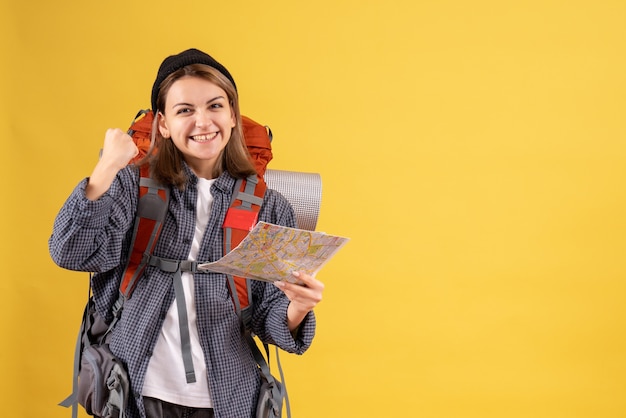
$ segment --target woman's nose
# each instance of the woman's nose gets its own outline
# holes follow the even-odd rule
[[[198,111],[196,114],[196,126],[199,127],[207,127],[211,125],[212,123],[212,119],[210,113],[206,111]]]

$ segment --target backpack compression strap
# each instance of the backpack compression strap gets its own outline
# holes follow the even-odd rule
[[[231,205],[227,212],[223,225],[224,235],[224,254],[228,253],[242,241],[256,224],[267,186],[263,179],[255,175],[251,175],[246,179],[239,179],[235,186]],[[228,275],[228,282],[237,315],[241,318],[245,329],[249,328],[251,318],[251,314],[248,309],[252,298],[248,279]]]

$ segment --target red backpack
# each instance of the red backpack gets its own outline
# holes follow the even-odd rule
[[[224,231],[223,250],[224,255],[236,247],[256,224],[267,186],[264,179],[267,164],[272,158],[271,145],[272,135],[270,129],[242,115],[242,124],[245,142],[257,173],[245,179],[237,180],[233,197],[222,227]],[[151,255],[159,236],[167,211],[169,195],[168,188],[161,186],[150,177],[148,164],[142,164],[140,172],[140,194],[129,259],[120,287],[120,297],[116,303],[115,322],[125,299],[130,298],[136,284],[147,264],[154,259]],[[251,288],[249,279],[228,275],[228,284],[235,309],[245,331],[245,336],[261,373],[262,383],[257,406],[257,415],[270,418],[281,416],[283,400],[286,404],[287,417],[291,417],[289,401],[285,385],[277,346],[276,357],[282,382],[272,376],[269,367],[269,346],[263,343],[268,361],[263,356],[253,338],[251,330],[252,300]],[[153,117],[152,111],[139,111],[128,132],[132,136],[140,151],[135,161],[144,157],[150,148]],[[177,262],[176,269],[167,270],[169,261],[157,259],[158,266],[164,270],[174,272],[174,284],[180,318],[187,315],[179,298],[185,298],[182,289],[176,289],[181,267],[186,261]],[[191,358],[182,355],[188,382],[196,381]],[[181,328],[181,335],[188,332]],[[195,266],[190,269],[195,272]]]
[[[81,404],[90,416],[113,416],[110,411],[123,411],[128,398],[129,380],[123,365],[108,349],[108,337],[121,315],[124,303],[130,297],[145,268],[149,264],[174,273],[174,285],[177,296],[177,305],[184,296],[181,289],[176,289],[182,271],[195,271],[194,263],[186,261],[174,262],[175,266],[168,266],[173,261],[151,256],[158,239],[169,205],[169,188],[160,184],[150,177],[149,164],[143,164],[140,168],[140,179],[138,207],[135,218],[129,259],[121,281],[120,294],[113,308],[113,321],[107,325],[97,312],[92,298],[87,302],[76,346],[72,394],[59,404],[71,408],[73,418],[77,418],[77,403]],[[267,186],[263,177],[268,162],[272,159],[270,129],[246,117],[242,117],[244,138],[257,173],[236,182],[232,200],[224,221],[224,254],[235,248],[255,225]],[[247,278],[228,276],[228,284],[235,309],[243,325],[247,340],[261,373],[262,383],[257,412],[269,417],[279,417],[285,400],[288,418],[290,416],[290,408],[276,347],[276,354],[282,382],[272,376],[268,364],[254,341],[251,331],[251,287]],[[151,131],[154,117],[150,110],[142,110],[137,114],[128,131],[139,149],[139,154],[130,163],[138,161],[148,153],[151,145]],[[183,361],[188,382],[196,381],[191,358],[183,354]],[[266,354],[269,361],[269,347],[264,343]],[[179,315],[187,315],[179,304]],[[181,336],[186,331],[181,328]]]

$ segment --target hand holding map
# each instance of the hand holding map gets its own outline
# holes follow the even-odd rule
[[[285,227],[263,222],[259,222],[238,246],[219,260],[209,263],[203,263],[198,266],[199,270],[217,272],[257,280],[272,282],[280,280],[295,282],[293,271],[303,271],[311,275],[315,274],[333,257],[335,253],[347,243],[349,239],[318,232]]]

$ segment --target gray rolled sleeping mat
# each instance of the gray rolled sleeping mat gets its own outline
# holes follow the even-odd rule
[[[315,230],[319,214],[321,200],[322,186],[320,174],[267,169],[264,178],[268,187],[279,192],[290,202],[294,209],[298,228],[312,231]]]

